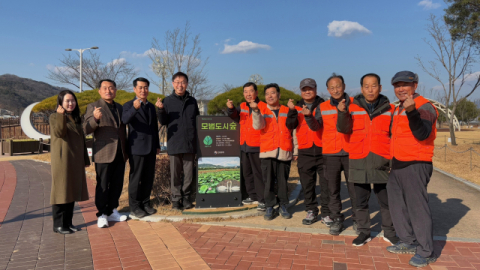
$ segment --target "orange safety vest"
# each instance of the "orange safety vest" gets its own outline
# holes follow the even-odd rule
[[[322,150],[323,154],[334,154],[339,152],[343,149],[347,153],[349,144],[350,136],[349,134],[345,134],[338,132],[337,127],[338,110],[335,106],[331,105],[330,100],[328,100],[320,104],[320,108],[322,116],[323,124],[323,137],[322,137],[324,144]],[[353,102],[353,97],[350,97],[350,104],[354,103]]]
[[[371,152],[387,159],[391,159],[390,152],[390,127],[392,119],[392,115],[395,109],[394,105],[390,103],[390,109],[377,116],[372,119],[370,119],[369,113],[363,108],[356,104],[351,103],[349,106],[349,111],[353,119],[352,132],[349,143],[349,159],[361,159],[366,158],[369,153]]]
[[[432,123],[432,131],[428,138],[422,141],[415,138],[410,129],[405,109],[399,115],[399,105],[395,110],[393,118],[392,133],[391,156],[400,161],[423,161],[432,162],[434,147],[434,141],[436,137],[436,122]],[[416,109],[419,109],[421,106],[430,102],[422,96],[417,96],[414,100]],[[432,105],[436,112],[438,118],[438,110]]]
[[[289,108],[285,106],[281,105],[278,115],[277,119],[275,115],[267,106],[265,106],[259,110],[263,116],[265,121],[265,127],[261,130],[260,145],[260,152],[268,152],[280,148],[285,151],[291,152],[293,149],[292,135],[292,131],[286,127],[286,121]]]
[[[260,136],[261,130],[255,130],[252,125],[252,119],[249,108],[246,102],[240,103],[240,123],[239,121],[240,127],[240,142],[239,140],[240,145],[246,144],[252,147],[260,147]],[[259,101],[258,104],[259,109],[266,107],[266,103]]]
[[[312,131],[309,127],[302,112],[302,108],[298,106],[295,106],[298,112],[298,125],[296,129],[296,134],[298,146],[298,149],[306,149],[311,148],[314,144],[319,147],[322,147],[322,137],[323,127],[316,131]],[[315,113],[316,111],[314,107],[311,117],[315,117]]]

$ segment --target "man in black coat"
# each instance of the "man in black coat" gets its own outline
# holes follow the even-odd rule
[[[147,98],[149,91],[149,80],[140,77],[133,81],[134,90],[136,97],[132,100],[124,104],[123,111],[122,122],[128,125],[128,141],[127,145],[129,156],[130,171],[129,178],[129,202],[131,214],[139,218],[156,213],[156,210],[150,206],[150,196],[154,179],[156,155],[160,152],[160,148],[158,132],[157,116],[154,105],[148,102]]]
[[[190,200],[191,188],[194,175],[194,162],[196,151],[197,136],[196,129],[196,118],[199,114],[197,100],[186,91],[188,84],[188,76],[182,72],[178,72],[171,77],[174,90],[171,95],[165,98],[163,102],[160,98],[155,105],[159,108],[158,117],[161,125],[167,125],[167,152],[170,157],[171,180],[172,202],[172,208],[177,210],[193,208],[193,206]],[[182,168],[184,175],[183,181],[181,177]]]

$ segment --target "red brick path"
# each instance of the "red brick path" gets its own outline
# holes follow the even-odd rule
[[[376,238],[366,245],[359,247],[354,247],[350,244],[355,237],[345,236],[337,236],[279,231],[246,229],[233,227],[205,226],[195,224],[175,223],[174,225],[209,265],[213,269],[248,269],[252,270],[267,269],[312,269],[341,270],[364,269],[381,270],[393,268],[398,269],[416,269],[407,263],[413,255],[399,255],[388,253],[385,248],[390,244],[381,239]],[[455,242],[435,241],[435,249],[437,254],[441,254],[437,262],[422,269],[455,270],[459,269],[468,270],[480,269],[480,243]]]
[[[1,226],[7,213],[9,208],[15,191],[16,183],[16,174],[15,169],[11,163],[7,162],[0,162],[0,226]]]

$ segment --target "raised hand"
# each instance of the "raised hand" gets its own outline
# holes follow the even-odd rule
[[[342,101],[340,101],[338,106],[337,107],[338,111],[345,112],[346,110],[346,103],[345,99],[342,99]]]
[[[141,104],[140,99],[136,99],[133,103],[134,108],[138,110],[140,108]]]
[[[404,109],[408,112],[410,112],[414,110],[415,108],[415,102],[412,95],[410,95],[410,97],[409,95],[405,101],[404,99],[403,105]]]
[[[64,114],[65,113],[65,109],[60,105],[59,105],[56,111],[57,113]]]
[[[233,109],[234,107],[233,101],[232,101],[229,99],[227,99],[227,103],[226,104],[229,109]]]
[[[252,110],[253,111],[258,111],[259,109],[258,110],[258,105],[257,103],[253,101],[254,102],[251,102],[249,103],[250,107]]]
[[[94,112],[93,110],[93,115],[96,120],[97,120],[101,119],[102,115],[101,109],[103,108],[100,107],[95,107]]]
[[[164,107],[163,103],[161,98],[157,98],[157,102],[155,103],[155,107],[156,105],[159,109],[163,109]]]
[[[303,105],[302,112],[304,116],[311,116],[312,114],[310,110],[311,109],[308,109],[307,105]]]
[[[295,110],[295,104],[293,103],[294,101],[294,99],[289,99],[288,103],[287,104],[288,108],[291,110]]]

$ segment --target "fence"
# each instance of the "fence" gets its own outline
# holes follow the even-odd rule
[[[458,154],[462,154],[468,152],[470,152],[470,171],[474,170],[473,169],[473,167],[478,167],[477,165],[473,165],[473,161],[472,163],[473,158],[473,154],[475,154],[479,156],[480,158],[480,153],[479,153],[472,148],[474,147],[471,147],[468,149],[464,151],[456,151],[452,149],[446,144],[442,147],[436,147],[434,148],[438,150],[445,149],[444,156],[444,160],[445,164],[447,161],[447,150],[449,150],[453,152]]]

